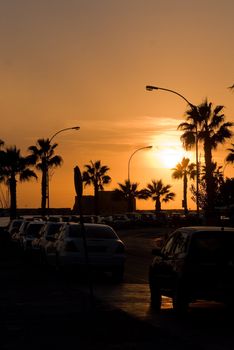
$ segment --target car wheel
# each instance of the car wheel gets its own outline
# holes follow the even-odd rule
[[[151,275],[151,273],[150,272],[149,276],[150,298],[151,296],[151,308],[155,311],[159,312],[161,308],[162,297],[160,288],[158,283],[157,282],[156,278]]]
[[[124,273],[124,268],[122,267],[117,269],[116,269],[112,271],[112,277],[113,281],[119,283],[123,281]]]
[[[173,304],[173,308],[177,314],[182,316],[187,314],[188,310],[189,303],[187,295],[185,289],[182,285],[178,283],[177,287],[176,287],[172,298]]]

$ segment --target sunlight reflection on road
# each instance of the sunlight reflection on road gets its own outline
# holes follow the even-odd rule
[[[124,284],[113,286],[96,286],[94,292],[97,297],[104,301],[129,313],[133,315],[144,319],[149,317],[150,301],[150,293],[148,284],[140,284],[124,283]],[[162,309],[172,309],[172,304],[171,299],[166,297],[162,297]]]

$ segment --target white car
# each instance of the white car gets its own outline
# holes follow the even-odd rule
[[[31,244],[32,245],[32,249],[36,258],[38,258],[41,264],[46,265],[49,261],[52,253],[52,259],[55,255],[55,250],[54,243],[56,239],[55,237],[58,233],[60,229],[64,224],[63,222],[55,222],[51,221],[53,222],[46,222],[40,229],[38,237],[34,238]]]
[[[31,253],[32,249],[32,242],[35,238],[39,236],[40,229],[42,228],[45,223],[46,222],[40,221],[34,221],[30,222],[24,232],[24,234],[22,238],[22,244],[23,252],[26,253]]]
[[[125,259],[125,246],[111,226],[100,224],[84,223],[84,233],[82,230],[82,226],[78,223],[66,223],[62,227],[55,243],[56,253],[56,264],[58,268],[66,266],[70,266],[74,265],[81,268],[86,266],[87,262],[87,254],[88,256],[88,263],[92,270],[101,270],[111,272],[113,277],[116,281],[120,281],[123,279]],[[85,250],[85,241],[87,244],[87,250]],[[83,238],[85,234],[85,240]]]

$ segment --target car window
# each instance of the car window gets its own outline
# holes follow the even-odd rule
[[[169,237],[162,248],[162,254],[166,256],[169,256],[171,251],[172,247],[174,244],[176,238],[176,234],[173,234],[173,235]]]
[[[204,232],[193,236],[191,243],[191,249],[190,253],[191,259],[198,261],[204,261],[215,262],[227,256],[228,250],[228,241],[223,233],[224,232],[218,232],[208,233]]]
[[[174,243],[172,251],[175,256],[185,253],[187,251],[188,241],[188,235],[184,232],[178,232]]]
[[[47,228],[47,230],[46,235],[49,236],[53,236],[57,233],[58,233],[59,230],[63,224],[61,223],[54,223],[56,224],[49,225]]]
[[[97,225],[95,226],[86,226],[85,229],[85,236],[88,238],[92,238],[92,239],[96,238],[101,239],[116,239],[117,237],[116,233],[112,230],[112,228],[108,226]],[[79,225],[71,225],[69,231],[69,237],[79,238],[82,237],[81,226]]]
[[[27,236],[31,236],[36,237],[38,234],[41,228],[44,224],[42,223],[43,224],[39,224],[33,225],[33,224],[28,226],[26,234]]]

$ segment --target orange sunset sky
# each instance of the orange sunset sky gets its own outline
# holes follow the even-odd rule
[[[145,85],[156,85],[174,90],[182,94],[193,104],[201,104],[206,97],[215,105],[225,105],[226,121],[234,121],[234,93],[227,88],[234,83],[234,48],[233,44],[234,24],[234,0],[42,0],[0,0],[0,41],[1,45],[0,66],[0,94],[1,138],[7,146],[15,145],[26,155],[28,146],[35,144],[38,138],[48,138],[61,129],[78,125],[81,130],[63,132],[53,139],[58,143],[57,152],[64,158],[63,166],[54,171],[50,184],[50,207],[73,207],[74,201],[73,168],[77,165],[81,168],[91,160],[101,160],[102,164],[110,167],[111,184],[105,188],[110,191],[127,178],[129,156],[138,148],[153,145],[153,150],[141,150],[131,159],[131,181],[139,182],[141,189],[153,179],[163,179],[164,184],[170,183],[177,199],[162,208],[181,208],[182,192],[182,181],[171,180],[171,168],[186,155],[195,162],[194,152],[189,153],[182,149],[177,125],[183,121],[187,104],[176,95],[163,91],[146,92]],[[40,178],[36,181],[18,185],[18,207],[40,207]],[[214,160],[222,166],[232,139],[214,153]],[[137,209],[154,209],[154,203],[149,200],[137,202]],[[225,166],[225,176],[233,176],[233,166]],[[188,193],[189,208],[196,208]],[[86,188],[84,194],[93,194],[92,188]],[[204,156],[200,148],[201,162]]]

